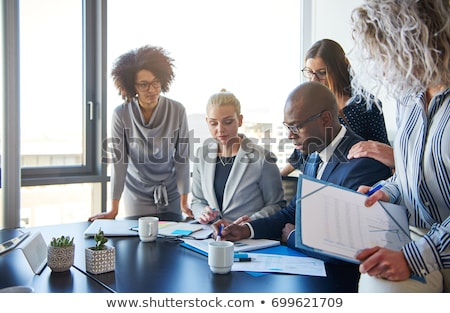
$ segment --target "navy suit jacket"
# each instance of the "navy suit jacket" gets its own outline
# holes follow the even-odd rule
[[[350,160],[347,158],[348,152],[353,145],[360,141],[365,140],[348,129],[344,137],[336,148],[332,156],[326,166],[322,175],[321,180],[327,181],[347,188],[355,190],[361,185],[366,185],[370,186],[381,180],[389,178],[392,174],[391,169],[375,159],[369,158],[359,158]],[[252,221],[250,223],[254,231],[254,238],[269,238],[278,240],[281,238],[282,230],[287,222],[295,225],[296,201],[299,193],[290,201],[289,205],[273,215],[268,217]],[[295,249],[295,235],[291,234],[287,245]]]

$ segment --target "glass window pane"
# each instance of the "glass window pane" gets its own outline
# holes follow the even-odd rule
[[[57,185],[39,186],[21,187],[21,211],[20,215],[21,227],[29,227],[79,222],[85,222],[91,216],[100,212],[100,183],[86,183],[82,184],[71,184]]]
[[[23,167],[44,167],[51,166],[84,165],[83,136],[83,80],[82,1],[76,0],[20,0],[20,82],[21,122],[21,161]]]

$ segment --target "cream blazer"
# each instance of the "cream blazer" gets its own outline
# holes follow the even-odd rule
[[[276,163],[277,159],[273,154],[262,147],[254,143],[244,135],[240,134],[243,139],[224,189],[224,193],[221,218],[231,222],[244,215],[248,215],[253,220],[271,215],[277,212],[285,205],[284,196],[280,172]],[[207,205],[213,208],[219,208],[214,189],[215,172],[217,160],[217,143],[211,139],[210,143],[200,147],[197,151],[193,166],[192,199],[191,208],[196,219],[201,215]]]

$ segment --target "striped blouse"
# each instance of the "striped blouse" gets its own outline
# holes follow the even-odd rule
[[[406,206],[408,210],[410,225],[430,230],[422,239],[407,244],[403,249],[405,257],[414,274],[421,276],[426,275],[432,271],[450,267],[450,89],[448,88],[432,98],[427,112],[425,108],[425,99],[423,94],[407,96],[399,105],[397,117],[398,131],[394,144],[395,164],[396,172],[382,190],[389,194],[391,201]]]

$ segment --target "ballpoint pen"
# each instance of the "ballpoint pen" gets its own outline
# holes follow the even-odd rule
[[[384,186],[385,182],[385,181],[381,180],[383,181],[381,181],[377,183],[373,186],[370,189],[367,193],[368,196],[370,196],[374,193],[379,190]]]
[[[220,241],[221,240],[221,236],[223,228],[224,228],[224,224],[221,224],[219,228],[218,235],[216,237],[216,241]]]

